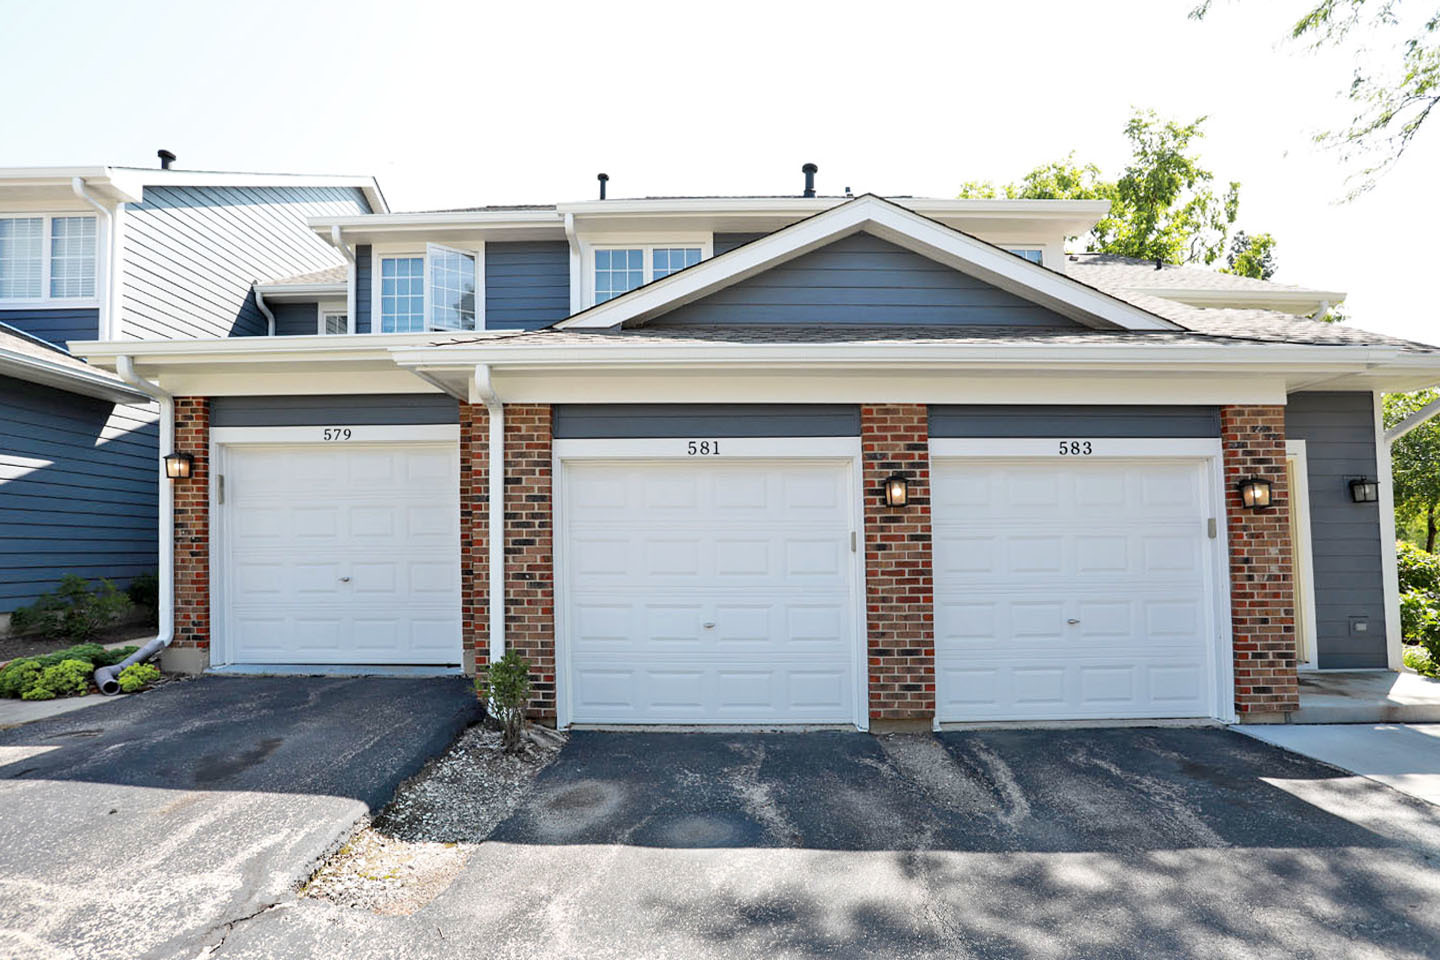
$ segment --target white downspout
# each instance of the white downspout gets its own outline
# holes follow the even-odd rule
[[[576,232],[574,214],[566,213],[564,217],[564,227],[569,247],[569,284],[570,316],[580,312],[583,301],[582,291],[583,265],[580,246]]]
[[[117,237],[119,218],[113,214],[111,209],[97,200],[88,192],[83,177],[73,177],[71,183],[72,191],[96,210],[105,226],[105,233],[107,241],[107,255],[105,259],[104,293],[100,298],[100,315],[97,333],[100,339],[118,340],[117,298],[119,266]]]
[[[494,388],[489,363],[476,364],[474,380],[475,393],[484,404],[488,415],[488,445],[487,531],[489,578],[488,590],[489,662],[494,664],[505,652],[505,585],[504,552],[505,533],[504,516],[504,407]]]
[[[94,671],[94,680],[103,694],[115,694],[119,688],[116,678],[123,669],[131,664],[147,661],[171,644],[174,634],[174,600],[175,594],[173,485],[166,477],[162,458],[157,464],[159,479],[158,513],[160,541],[159,546],[159,584],[158,635],[129,657],[117,664]],[[174,397],[157,385],[138,376],[134,369],[131,356],[116,357],[116,371],[121,379],[156,401],[160,408],[160,429],[159,446],[162,453],[174,449]]]
[[[252,286],[257,307],[267,320],[268,330],[268,336],[272,337],[276,335],[276,322],[274,314],[265,302],[263,294],[257,281]]]
[[[347,262],[348,266],[347,297],[346,303],[347,333],[352,334],[357,332],[356,300],[357,266],[355,255],[343,241],[341,235],[341,228],[337,225],[332,225],[329,241],[341,254]]]

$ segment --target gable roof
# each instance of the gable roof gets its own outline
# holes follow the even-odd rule
[[[1034,263],[987,242],[909,210],[882,197],[867,194],[580,312],[555,325],[563,329],[601,329],[636,325],[853,234],[866,232],[959,271],[1095,329],[1145,330],[1177,330],[1175,323],[1098,289]]]
[[[149,403],[150,398],[136,391],[114,374],[91,365],[59,348],[0,321],[0,375],[80,394],[120,403]]]

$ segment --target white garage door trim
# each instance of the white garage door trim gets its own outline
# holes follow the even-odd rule
[[[210,474],[209,507],[211,522],[209,549],[211,648],[211,667],[233,664],[237,660],[230,648],[229,601],[225,585],[225,567],[229,546],[229,516],[224,507],[224,479],[228,452],[233,449],[291,445],[345,447],[388,445],[445,447],[454,450],[458,465],[460,430],[458,424],[398,425],[358,425],[339,422],[331,425],[284,427],[217,427],[210,430],[209,456]],[[463,663],[462,637],[457,630],[453,663]],[[458,476],[454,494],[458,531],[459,490]],[[457,544],[456,561],[458,568],[459,552]]]
[[[1083,461],[1122,460],[1189,462],[1200,464],[1207,481],[1206,501],[1215,523],[1215,535],[1210,541],[1208,576],[1211,586],[1213,641],[1209,650],[1212,670],[1212,718],[1235,723],[1233,654],[1223,452],[1220,439],[1152,439],[1057,437],[1053,438],[934,438],[929,442],[932,467],[940,460],[1055,461],[1070,459]],[[937,709],[936,729],[942,727]]]
[[[567,727],[573,723],[573,692],[566,590],[570,534],[567,521],[565,463],[582,461],[735,462],[798,461],[829,462],[846,467],[849,478],[849,520],[854,541],[850,574],[852,637],[850,645],[854,711],[852,722],[860,730],[868,730],[868,670],[863,545],[864,518],[860,439],[856,437],[820,438],[811,437],[775,438],[696,437],[692,438],[600,439],[562,439],[553,441],[552,454],[554,545],[554,601],[558,726]],[[692,720],[679,720],[676,725],[703,725]],[[707,721],[710,725],[739,721]]]

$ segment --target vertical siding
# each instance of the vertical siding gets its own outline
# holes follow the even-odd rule
[[[294,303],[272,303],[266,302],[275,318],[275,332],[277,336],[306,335],[315,335],[318,331],[318,302]]]
[[[356,324],[355,328],[357,333],[369,333],[371,329],[372,259],[372,248],[368,245],[360,245],[355,248],[356,267],[355,271],[356,279],[355,301],[356,307]]]
[[[942,264],[868,234],[860,233],[841,239],[652,320],[654,326],[738,324],[790,325],[965,325],[1074,328],[1077,324],[1061,315]]]
[[[131,339],[172,339],[265,334],[268,326],[254,302],[251,287],[254,281],[312,272],[342,263],[341,255],[305,225],[310,217],[348,215],[369,212],[363,191],[355,187],[164,187],[146,187],[144,203],[127,207],[125,221],[124,334]]]
[[[1289,396],[1286,414],[1286,437],[1306,441],[1318,659],[1321,669],[1386,667],[1385,604],[1381,563],[1385,545],[1381,540],[1378,503],[1358,504],[1351,501],[1347,480],[1356,477],[1374,478],[1377,473],[1372,394],[1365,392],[1305,392]],[[1367,617],[1370,626],[1364,635],[1351,636],[1349,620],[1353,617]]]
[[[63,573],[76,573],[90,578],[111,577],[122,589],[134,575],[157,570],[157,411],[152,407],[122,406],[0,376],[0,612],[10,612],[54,588]]]
[[[768,235],[764,233],[715,233],[713,237],[713,255],[718,256],[744,244]]]
[[[61,308],[48,309],[0,310],[0,322],[20,330],[32,336],[64,348],[68,341],[99,339],[99,308]]]
[[[569,244],[565,241],[490,243],[485,244],[485,326],[489,329],[536,329],[563,319],[569,314]]]

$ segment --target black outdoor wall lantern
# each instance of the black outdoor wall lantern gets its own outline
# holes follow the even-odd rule
[[[188,479],[192,475],[193,457],[190,453],[174,452],[164,457],[166,477],[170,479]]]
[[[908,481],[906,477],[896,472],[884,481],[884,487],[886,504],[891,507],[905,507],[908,503]]]
[[[1256,476],[1240,480],[1238,488],[1243,506],[1256,511],[1267,508],[1271,505],[1272,484],[1267,480]]]
[[[1367,479],[1362,477],[1349,480],[1348,484],[1352,501],[1356,503],[1364,503],[1377,502],[1379,495],[1379,481]]]

